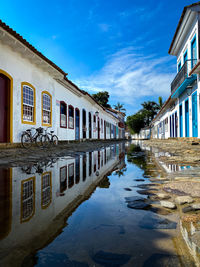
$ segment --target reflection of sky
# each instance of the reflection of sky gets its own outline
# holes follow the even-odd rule
[[[119,254],[127,254],[132,256],[129,263],[122,266],[142,266],[143,261],[153,253],[161,251],[156,248],[154,243],[157,238],[166,238],[165,234],[160,233],[153,230],[147,230],[139,228],[138,224],[147,213],[152,214],[152,212],[128,209],[124,198],[129,196],[138,195],[136,191],[138,188],[131,187],[139,183],[133,180],[137,178],[142,178],[143,171],[133,164],[126,162],[127,166],[127,171],[124,176],[119,177],[113,173],[109,178],[110,184],[110,188],[97,188],[90,198],[86,201],[82,203],[67,221],[68,226],[64,228],[62,233],[49,245],[37,253],[38,261],[37,266],[46,266],[41,263],[48,264],[48,255],[54,255],[54,258],[58,257],[58,253],[66,256],[71,260],[88,263],[89,266],[99,266],[92,260],[92,256],[99,251],[104,251]],[[127,191],[123,188],[131,188],[133,191]],[[170,240],[165,241],[170,243],[169,247],[173,247]],[[148,179],[145,183],[150,181]]]

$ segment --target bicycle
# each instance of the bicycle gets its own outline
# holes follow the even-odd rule
[[[28,129],[22,133],[21,138],[21,143],[24,148],[30,148],[33,143],[34,143],[39,147],[41,147],[43,145],[42,142],[42,138],[43,128],[41,127],[37,128],[34,128]],[[33,133],[32,135],[32,129],[36,130],[35,131],[34,135]]]
[[[49,145],[50,143],[50,145],[57,146],[58,144],[58,138],[54,133],[53,135],[54,131],[46,132],[49,130],[47,129],[52,127],[47,127],[45,131],[45,134],[43,134],[41,140],[44,147],[45,145],[45,147]]]

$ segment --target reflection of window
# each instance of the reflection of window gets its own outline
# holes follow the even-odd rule
[[[65,102],[61,101],[60,104],[60,127],[67,128],[67,106]]]
[[[94,158],[93,156],[94,166],[94,172],[96,172],[96,153],[94,151]]]
[[[35,210],[35,177],[33,177],[26,180],[22,181],[21,186],[21,192],[22,190],[21,199],[21,222],[29,221],[34,214]]]
[[[68,166],[68,188],[71,188],[74,184],[74,163],[70,164]]]
[[[30,84],[26,83],[22,83],[22,118],[22,122],[24,123],[28,123],[35,124],[35,89]]]
[[[60,191],[61,193],[65,191],[67,188],[67,166],[63,166],[65,167],[61,167],[60,170]]]
[[[83,155],[83,181],[87,180],[86,179],[86,165],[87,159],[86,155]]]
[[[41,200],[41,204],[42,208],[47,208],[51,202],[52,193],[51,186],[51,172],[46,172],[48,173],[44,173],[42,176],[41,195],[42,193]]]
[[[68,121],[68,127],[72,129],[74,128],[74,107],[70,105],[69,107],[68,116],[69,116]]]
[[[92,172],[92,152],[89,152],[89,176],[91,176]]]
[[[44,91],[43,93],[42,91],[42,124],[45,125],[51,125],[51,115],[52,117],[51,111],[52,107],[51,104],[52,106],[51,100],[51,96],[48,92]]]
[[[100,169],[100,151],[98,151],[98,169]]]
[[[80,180],[80,159],[78,155],[75,159],[75,176],[76,174],[75,178],[76,176],[75,180],[76,184],[78,184]]]

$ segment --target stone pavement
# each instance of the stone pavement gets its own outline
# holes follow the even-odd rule
[[[144,141],[144,145],[149,146],[150,146],[152,150],[158,149],[158,151],[168,152],[171,156],[161,156],[160,158],[161,160],[170,164],[177,164],[181,163],[183,165],[189,165],[191,166],[200,165],[200,139],[194,138],[177,138],[175,139],[166,139],[168,140],[160,139],[156,139],[148,140]]]
[[[7,167],[22,166],[27,163],[35,164],[39,161],[49,161],[55,159],[59,157],[79,155],[83,153],[91,151],[98,150],[110,145],[120,143],[123,141],[113,141],[109,140],[107,141],[93,141],[77,142],[71,143],[63,142],[58,144],[58,146],[54,147],[51,146],[46,148],[31,147],[30,149],[26,149],[21,147],[11,148],[6,148],[0,149],[0,167]]]

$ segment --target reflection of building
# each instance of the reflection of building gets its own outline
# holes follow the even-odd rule
[[[0,247],[1,255],[0,266],[21,266],[24,257],[29,255],[32,252],[48,243],[50,239],[55,237],[65,225],[66,218],[75,207],[87,198],[91,194],[103,177],[104,177],[118,166],[125,159],[121,157],[123,148],[123,144],[117,144],[99,151],[89,152],[84,154],[79,157],[66,157],[59,160],[52,165],[45,168],[44,172],[40,175],[38,172],[26,173],[19,167],[15,167],[9,170],[5,169],[0,169],[1,178],[1,195],[0,204],[1,208],[0,225]],[[20,253],[16,252],[20,249]]]

